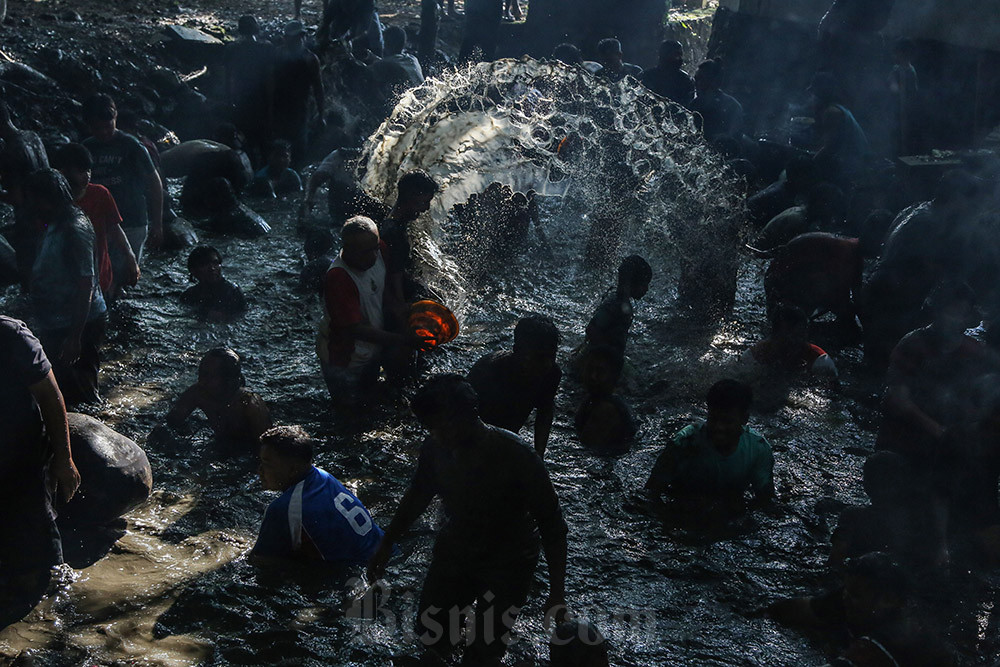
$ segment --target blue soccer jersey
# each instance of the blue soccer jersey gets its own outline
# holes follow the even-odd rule
[[[383,533],[363,504],[334,477],[321,469],[313,467],[310,473],[300,482],[286,491],[268,506],[252,553],[259,556],[281,558],[302,558],[349,564],[365,564],[377,548]]]

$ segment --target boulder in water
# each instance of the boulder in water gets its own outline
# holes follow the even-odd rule
[[[181,178],[188,175],[202,156],[212,153],[225,153],[232,150],[227,146],[214,141],[198,139],[186,141],[161,153],[160,158],[160,164],[163,175],[169,178]]]
[[[183,218],[177,217],[168,223],[164,223],[163,230],[163,247],[167,250],[180,250],[197,246],[199,242],[198,236],[190,222]]]
[[[152,476],[150,464],[144,452],[136,443],[93,418],[83,414],[69,413],[68,418],[73,459],[81,475],[81,485],[78,492],[70,502],[59,509],[60,521],[72,524],[103,524],[113,521],[148,498],[152,487]]]
[[[212,216],[210,224],[215,232],[226,234],[233,234],[241,236],[256,237],[269,233],[271,229],[267,222],[257,213],[245,204],[240,202],[223,214]]]

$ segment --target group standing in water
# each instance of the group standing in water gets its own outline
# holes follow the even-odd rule
[[[752,250],[771,261],[764,280],[771,336],[748,347],[743,362],[768,369],[767,378],[805,373],[837,380],[847,372],[809,338],[813,317],[831,311],[846,342],[861,333],[867,365],[887,378],[876,451],[867,459],[862,480],[871,504],[844,509],[832,540],[830,565],[839,582],[830,593],[773,602],[766,611],[777,621],[829,634],[841,665],[949,665],[956,660],[926,614],[928,585],[948,567],[993,566],[1000,560],[1000,396],[994,388],[1000,367],[991,279],[996,259],[975,254],[981,229],[970,223],[999,209],[1000,162],[945,174],[932,200],[890,210],[863,204],[860,184],[871,175],[869,143],[831,72],[813,77],[808,108],[815,134],[808,158],[800,150],[781,157],[773,184],[754,177],[769,171],[746,139],[742,105],[724,90],[725,66],[709,59],[688,76],[680,43],[663,43],[657,67],[645,71],[625,61],[618,38],[598,43],[599,62],[585,60],[575,45],[559,45],[553,55],[608,84],[641,86],[695,112],[707,142],[760,189],[747,195],[747,212],[760,231]],[[445,661],[462,642],[434,629],[449,626],[451,610],[476,606],[462,664],[498,665],[543,553],[548,569],[546,613],[566,606],[567,525],[545,461],[564,373],[557,360],[562,334],[548,315],[529,314],[517,320],[509,351],[486,354],[462,375],[446,374],[424,379],[409,401],[414,418],[427,432],[410,482],[384,529],[355,493],[314,462],[318,442],[298,425],[276,426],[264,399],[247,388],[238,350],[213,348],[200,361],[197,381],[178,395],[165,419],[167,427],[182,434],[192,413],[201,410],[216,438],[258,456],[262,486],[281,494],[266,510],[251,557],[256,564],[319,562],[366,568],[370,582],[385,577],[400,542],[436,496],[446,509],[420,597],[417,622],[429,656]],[[9,443],[0,448],[0,492],[13,529],[0,536],[0,586],[31,589],[61,556],[52,480],[67,501],[81,483],[70,450],[65,408],[98,401],[100,354],[112,305],[141,279],[144,255],[161,247],[174,219],[156,148],[118,128],[118,105],[104,94],[81,105],[88,138],[47,151],[36,134],[17,129],[5,102],[0,101],[0,173],[6,201],[14,206],[18,278],[27,293],[33,329],[9,317],[0,317],[0,366],[10,370],[0,380],[0,425]],[[189,148],[182,206],[209,219],[210,228],[252,235],[264,232],[239,196],[302,197],[300,213],[308,262],[299,277],[301,292],[321,297],[322,319],[316,342],[318,369],[339,418],[359,415],[406,390],[437,340],[407,324],[412,303],[437,296],[419,279],[412,224],[428,211],[441,185],[418,169],[400,175],[392,208],[366,194],[354,176],[358,150],[345,144],[327,156],[302,187],[313,97],[321,125],[326,122],[320,59],[307,48],[305,25],[289,21],[277,48],[260,40],[258,23],[245,16],[228,58],[227,87],[238,132]],[[690,424],[665,443],[642,489],[651,513],[667,508],[695,525],[746,511],[779,503],[774,481],[775,455],[767,439],[750,427],[754,391],[745,381],[721,379],[706,394],[707,419]],[[625,454],[641,433],[627,401],[628,340],[637,300],[647,298],[654,272],[644,257],[622,257],[614,288],[598,305],[566,370],[582,392],[572,424],[580,442],[597,455]],[[340,41],[383,103],[424,77],[400,30],[383,32],[373,3],[331,1],[320,34]],[[186,259],[193,285],[178,297],[198,319],[230,322],[248,311],[247,298],[222,272],[223,255],[201,244]],[[536,196],[496,183],[455,213],[456,219],[483,234],[487,208],[504,208],[490,223],[509,244],[523,243],[531,224],[545,241]],[[581,621],[560,624],[553,636],[552,665],[607,665],[609,649],[597,629]],[[904,42],[887,84],[902,99],[899,147],[914,141],[916,73]],[[499,3],[469,3],[464,53],[492,56]],[[330,221],[320,229],[306,229],[317,190],[328,186]],[[988,318],[984,342],[967,335],[984,317]],[[517,435],[533,419],[531,445]]]

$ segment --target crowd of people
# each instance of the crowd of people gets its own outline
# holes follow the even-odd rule
[[[282,494],[267,507],[252,555],[255,562],[317,561],[366,568],[370,581],[382,579],[408,529],[438,496],[445,509],[416,617],[426,649],[443,660],[459,648],[459,638],[433,629],[448,626],[451,611],[476,603],[474,640],[464,647],[464,665],[498,665],[543,553],[548,569],[547,611],[566,607],[567,526],[545,462],[559,392],[570,383],[583,395],[573,422],[579,441],[600,456],[627,453],[639,430],[622,383],[636,301],[649,297],[653,268],[638,254],[621,258],[615,287],[599,303],[567,365],[558,364],[562,333],[544,313],[518,319],[509,351],[484,355],[466,373],[420,378],[420,360],[438,341],[407,323],[412,303],[437,296],[421,280],[411,243],[413,223],[428,211],[441,185],[421,170],[401,174],[392,206],[368,196],[356,178],[357,140],[338,146],[303,180],[300,170],[310,162],[309,129],[329,122],[322,67],[330,58],[354,74],[383,110],[438,63],[408,53],[406,31],[382,25],[373,1],[328,1],[313,43],[300,20],[288,21],[277,44],[264,40],[256,18],[239,18],[239,39],[225,47],[225,94],[230,114],[213,139],[169,160],[142,130],[123,132],[116,99],[96,94],[80,106],[87,137],[46,148],[36,134],[18,129],[7,103],[0,100],[0,181],[15,218],[12,234],[21,286],[29,296],[31,325],[1,317],[0,425],[9,436],[1,451],[0,493],[12,528],[0,534],[0,586],[15,586],[61,560],[52,490],[69,500],[80,483],[69,447],[66,409],[100,400],[99,370],[109,311],[141,280],[145,256],[160,249],[175,215],[164,187],[169,163],[184,178],[183,211],[209,220],[215,233],[241,229],[233,220],[245,197],[297,198],[307,258],[299,291],[321,299],[316,381],[326,383],[336,415],[360,415],[418,378],[421,386],[410,398],[411,413],[428,434],[394,516],[382,529],[357,495],[313,462],[317,442],[299,425],[276,426],[262,397],[246,389],[239,352],[216,347],[202,357],[196,383],[178,395],[165,420],[179,434],[193,411],[202,410],[215,436],[259,455],[262,486]],[[933,196],[906,200],[852,112],[845,87],[830,70],[817,71],[800,108],[809,130],[782,151],[763,150],[746,132],[743,105],[726,91],[726,63],[706,59],[689,75],[679,42],[664,42],[655,67],[646,70],[625,61],[620,40],[602,39],[590,62],[574,44],[559,44],[552,58],[618,86],[641,86],[691,112],[706,140],[749,186],[744,213],[756,232],[752,254],[771,260],[763,281],[772,335],[748,348],[741,363],[787,376],[808,373],[834,383],[845,371],[809,338],[814,317],[833,312],[843,346],[863,345],[866,373],[885,374],[886,389],[875,453],[865,463],[863,484],[871,505],[845,509],[833,537],[830,566],[842,583],[832,592],[774,603],[767,611],[782,623],[832,632],[840,665],[948,665],[955,659],[926,616],[926,587],[950,567],[993,565],[1000,559],[1000,397],[995,388],[1000,359],[993,256],[981,250],[998,202],[1000,162],[990,158],[944,174]],[[707,419],[688,425],[664,444],[643,488],[648,507],[714,520],[781,502],[774,485],[775,454],[767,439],[749,427],[754,391],[743,380],[722,379],[706,395]],[[221,252],[203,244],[190,251],[186,264],[194,285],[180,297],[199,319],[216,322],[242,317],[248,306],[241,289],[223,276]],[[898,100],[895,151],[913,146],[919,73],[913,66],[913,45],[905,41],[894,46],[895,66],[885,74],[886,93]],[[467,1],[461,59],[494,58],[501,20],[522,14],[518,3]],[[534,224],[544,240],[535,195],[493,184],[454,216],[473,230],[493,199],[509,207],[512,241]],[[596,627],[567,620],[553,635],[552,665],[607,665],[608,648]],[[325,186],[329,203],[323,224],[310,226],[317,192]],[[533,447],[517,435],[531,421]],[[985,320],[985,334],[968,335]]]

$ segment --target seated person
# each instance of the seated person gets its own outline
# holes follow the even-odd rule
[[[254,194],[265,196],[282,196],[299,192],[303,189],[301,179],[298,173],[290,167],[291,163],[292,151],[291,143],[286,140],[277,140],[272,143],[269,153],[267,165],[255,174],[251,189]]]
[[[544,456],[554,415],[554,402],[562,374],[556,360],[560,334],[550,318],[539,315],[530,315],[519,320],[515,328],[513,351],[491,353],[479,359],[468,374],[468,380],[479,396],[480,414],[484,422],[517,433],[524,426],[532,411],[536,411],[534,430],[534,447],[539,456]]]
[[[647,293],[652,276],[651,266],[639,255],[631,255],[623,260],[619,266],[617,286],[614,294],[604,299],[595,312],[587,326],[585,343],[580,358],[582,363],[587,354],[588,348],[592,346],[609,346],[617,349],[624,360],[628,332],[633,321],[633,299],[641,299]]]
[[[934,493],[922,487],[906,459],[894,452],[877,452],[866,459],[863,475],[864,488],[871,501],[869,506],[852,506],[844,509],[832,537],[830,565],[840,566],[846,559],[860,556],[871,551],[885,551],[909,568],[924,568],[923,573],[932,574],[948,564],[949,554],[947,539],[947,510],[941,498]]]
[[[935,633],[936,624],[914,602],[910,584],[904,571],[887,553],[873,552],[845,561],[845,575],[842,586],[825,595],[781,600],[771,605],[767,612],[779,623],[819,633],[839,645],[837,652],[840,659],[834,664],[861,665],[904,665],[908,667],[946,667],[956,664],[954,653]]]
[[[222,321],[243,315],[247,309],[246,300],[240,288],[223,277],[221,269],[222,265],[221,255],[215,248],[207,246],[199,246],[190,253],[187,263],[190,277],[198,283],[181,294],[181,301],[196,310],[200,318],[210,321]]]
[[[770,337],[753,345],[744,354],[744,361],[764,365],[775,370],[789,372],[808,371],[817,375],[836,378],[838,371],[832,359],[819,347],[808,342],[808,319],[802,309],[781,303],[775,310],[772,316],[772,329]]]
[[[304,245],[304,250],[306,261],[300,273],[299,291],[315,294],[322,293],[323,279],[336,257],[333,235],[330,231],[324,228],[311,230],[306,237]]]
[[[586,396],[575,417],[575,430],[582,444],[594,450],[604,453],[622,453],[628,450],[634,440],[638,428],[629,408],[621,398],[612,394],[622,371],[623,359],[616,347],[598,346],[590,349],[584,361],[581,374]]]
[[[167,425],[174,430],[182,430],[186,421],[197,408],[205,414],[215,435],[219,440],[245,442],[256,444],[260,435],[271,426],[270,412],[261,397],[245,388],[245,381],[242,371],[242,360],[236,352],[227,348],[215,348],[206,353],[199,364],[198,381],[183,392],[177,399],[166,418]]]
[[[690,425],[681,430],[659,456],[644,488],[658,502],[666,492],[678,499],[692,502],[698,507],[710,508],[720,505],[723,510],[742,506],[745,491],[750,488],[757,503],[767,501],[774,496],[773,471],[774,460],[770,443],[747,426],[752,399],[752,389],[745,384],[729,378],[713,384],[707,395],[708,416],[705,422]]]
[[[599,629],[589,622],[581,620],[574,620],[561,623],[556,628],[550,641],[550,667],[609,667],[608,644]]]
[[[821,179],[846,186],[856,180],[862,172],[871,152],[867,137],[851,111],[841,103],[845,95],[843,88],[831,73],[821,72],[814,76],[809,89],[813,97],[813,114],[817,136],[817,151],[814,157],[817,173]]]
[[[264,490],[283,492],[281,496],[269,504],[263,519],[257,540],[249,556],[259,563],[274,560],[320,561],[340,565],[363,565],[372,557],[383,535],[383,531],[373,520],[371,515],[358,498],[329,473],[313,465],[314,442],[301,426],[279,426],[267,430],[261,437],[259,474]]]
[[[722,79],[722,64],[716,60],[707,60],[699,66],[695,75],[696,95],[690,106],[691,111],[697,112],[702,118],[702,131],[709,143],[721,138],[736,138],[741,135],[743,123],[743,109],[741,103],[721,89]]]
[[[620,81],[628,75],[638,79],[642,75],[643,69],[636,65],[624,62],[622,46],[619,40],[612,38],[601,39],[597,46],[601,67],[595,74],[614,82]]]
[[[659,61],[657,66],[642,73],[641,80],[646,87],[653,92],[686,107],[690,105],[695,95],[695,84],[693,80],[682,68],[684,64],[683,48],[680,42],[673,40],[667,40],[662,43],[659,54]]]

